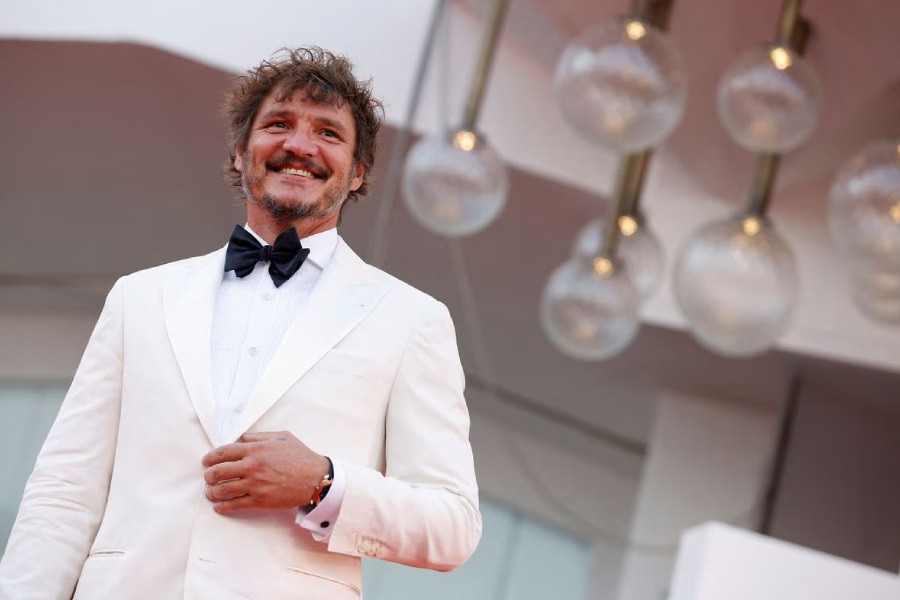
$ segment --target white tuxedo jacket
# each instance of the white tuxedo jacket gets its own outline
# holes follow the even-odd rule
[[[112,289],[68,393],[31,476],[0,569],[0,600],[63,599],[92,600],[247,599],[340,600],[360,597],[360,555],[446,571],[464,562],[476,548],[481,528],[461,369],[451,320],[443,304],[366,264],[339,240],[335,254],[240,414],[242,432],[288,430],[317,452],[341,459],[346,467],[346,488],[341,511],[326,547],[294,522],[297,510],[253,510],[222,517],[205,497],[201,457],[216,445],[210,351],[211,320],[224,262],[224,250],[125,276]]]

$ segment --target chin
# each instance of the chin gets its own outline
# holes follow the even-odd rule
[[[270,194],[265,194],[260,198],[254,197],[253,202],[273,218],[305,219],[310,218],[322,219],[337,213],[340,209],[342,202],[335,203],[317,202],[306,202],[302,200],[286,199]]]

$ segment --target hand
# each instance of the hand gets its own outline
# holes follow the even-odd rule
[[[214,510],[220,514],[228,514],[238,510],[257,509],[300,508],[308,503],[316,487],[328,472],[330,464],[327,458],[314,452],[289,432],[246,433],[235,443],[225,445],[213,450],[203,457],[202,462],[205,468],[206,496],[213,504]]]

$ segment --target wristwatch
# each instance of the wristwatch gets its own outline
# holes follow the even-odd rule
[[[329,464],[329,468],[328,472],[316,486],[308,503],[305,505],[304,510],[308,513],[318,506],[325,498],[333,482],[334,474],[334,468],[331,459],[326,456],[325,458],[328,459]]]

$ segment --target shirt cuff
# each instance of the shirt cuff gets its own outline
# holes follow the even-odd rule
[[[326,496],[309,514],[300,509],[295,521],[300,527],[309,530],[312,534],[313,539],[319,542],[327,542],[340,511],[344,497],[346,480],[341,461],[331,458],[334,474],[333,479]]]

